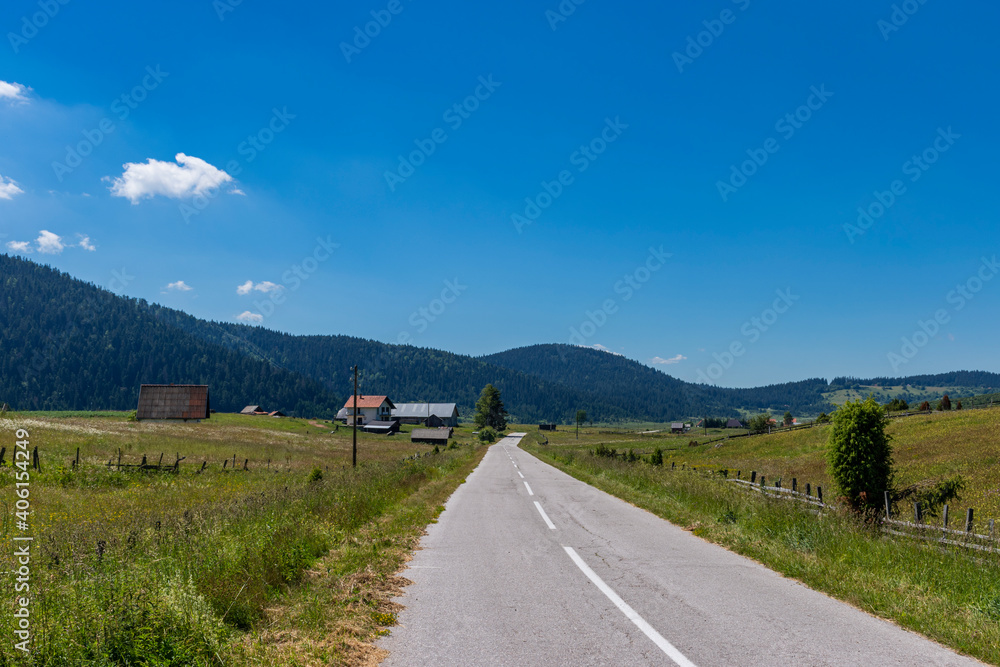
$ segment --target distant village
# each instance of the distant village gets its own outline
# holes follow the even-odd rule
[[[459,415],[456,403],[394,403],[385,395],[361,395],[349,397],[335,419],[345,425],[356,426],[364,432],[385,435],[399,433],[401,424],[424,426],[411,432],[411,441],[432,444],[446,444],[458,425]],[[197,421],[210,418],[211,411],[208,386],[179,384],[142,384],[140,390],[136,420],[168,420]],[[285,417],[281,411],[271,411],[260,405],[252,404],[242,408],[241,415],[276,418]]]

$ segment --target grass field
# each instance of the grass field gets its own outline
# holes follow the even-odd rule
[[[654,436],[581,430],[579,441],[572,430],[541,434],[531,429],[521,447],[574,476],[806,584],[989,663],[1000,665],[1000,555],[886,536],[853,520],[846,512],[832,512],[819,517],[798,503],[766,497],[730,485],[711,472],[722,469],[763,472],[770,481],[780,477],[825,485],[828,499],[833,495],[823,457],[830,426],[691,446],[692,434]],[[956,517],[970,504],[977,509],[977,528],[982,531],[987,517],[1000,518],[1000,462],[1000,409],[930,414],[895,420],[890,424],[900,483],[935,480],[961,473],[968,485],[959,503],[951,503]],[[647,455],[658,447],[664,453],[664,465],[596,456],[591,452],[598,445]]]
[[[899,486],[937,481],[960,474],[967,483],[959,501],[951,503],[952,516],[963,516],[967,507],[974,507],[977,517],[1000,519],[1000,407],[992,409],[933,412],[892,420],[888,432],[892,437]],[[631,448],[646,455],[658,447],[662,449],[668,466],[671,461],[678,465],[699,466],[743,472],[745,477],[752,469],[770,480],[782,479],[787,487],[795,477],[803,486],[806,482],[832,490],[831,481],[827,473],[824,453],[831,426],[824,426],[766,435],[736,438],[695,446],[689,444],[720,437],[711,432],[706,438],[701,431],[680,435],[658,434],[643,436],[632,433],[602,433],[599,427],[581,429],[580,441],[575,441],[575,431],[569,429],[546,434],[552,444],[558,446],[592,448],[599,442],[622,451]],[[535,433],[538,428],[524,427]]]
[[[390,596],[403,583],[395,575],[426,525],[435,518],[444,501],[480,459],[486,448],[473,445],[469,429],[459,429],[455,445],[437,453],[428,445],[412,445],[407,435],[358,437],[358,469],[351,469],[351,429],[305,420],[215,414],[203,423],[132,422],[127,413],[8,413],[0,424],[7,449],[5,466],[0,469],[0,504],[4,505],[3,540],[30,534],[31,654],[18,665],[257,665],[366,664],[379,657],[369,642],[395,622]],[[38,446],[42,470],[30,470],[28,531],[15,525],[15,468],[10,468],[18,428],[26,430],[31,448]],[[119,449],[124,463],[157,462],[162,452],[165,465],[185,456],[177,472],[115,470]],[[0,644],[0,665],[23,658],[10,641]],[[0,632],[13,638],[15,601],[9,603],[11,612],[0,618]],[[16,601],[15,581],[7,576],[0,585],[7,600]],[[5,571],[18,568],[9,548],[2,557]],[[80,468],[70,465],[80,448]]]

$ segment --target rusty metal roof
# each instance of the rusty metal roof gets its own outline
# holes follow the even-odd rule
[[[208,385],[164,385],[142,384],[140,390],[136,419],[177,419],[181,420],[196,419],[208,419],[210,414],[209,391]]]

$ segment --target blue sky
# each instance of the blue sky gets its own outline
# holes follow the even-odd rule
[[[995,338],[1000,280],[994,280],[996,201],[995,36],[1000,9],[987,2],[847,2],[831,5],[747,0],[695,3],[511,2],[494,5],[407,0],[300,5],[232,0],[88,4],[76,0],[8,1],[0,10],[0,229],[4,251],[29,257],[99,285],[215,320],[245,321],[296,334],[344,334],[479,355],[547,341],[601,346],[688,380],[746,387],[811,377],[901,375],[962,369],[1000,370]]]

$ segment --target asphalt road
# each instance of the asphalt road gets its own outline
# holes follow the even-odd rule
[[[745,665],[770,663],[808,665],[978,665],[982,664],[783,577],[754,562],[706,542],[664,520],[576,480],[520,450],[513,434],[491,447],[483,461],[451,498],[436,524],[430,526],[404,575],[414,582],[397,601],[406,606],[392,632],[379,645],[391,652],[384,665]]]

